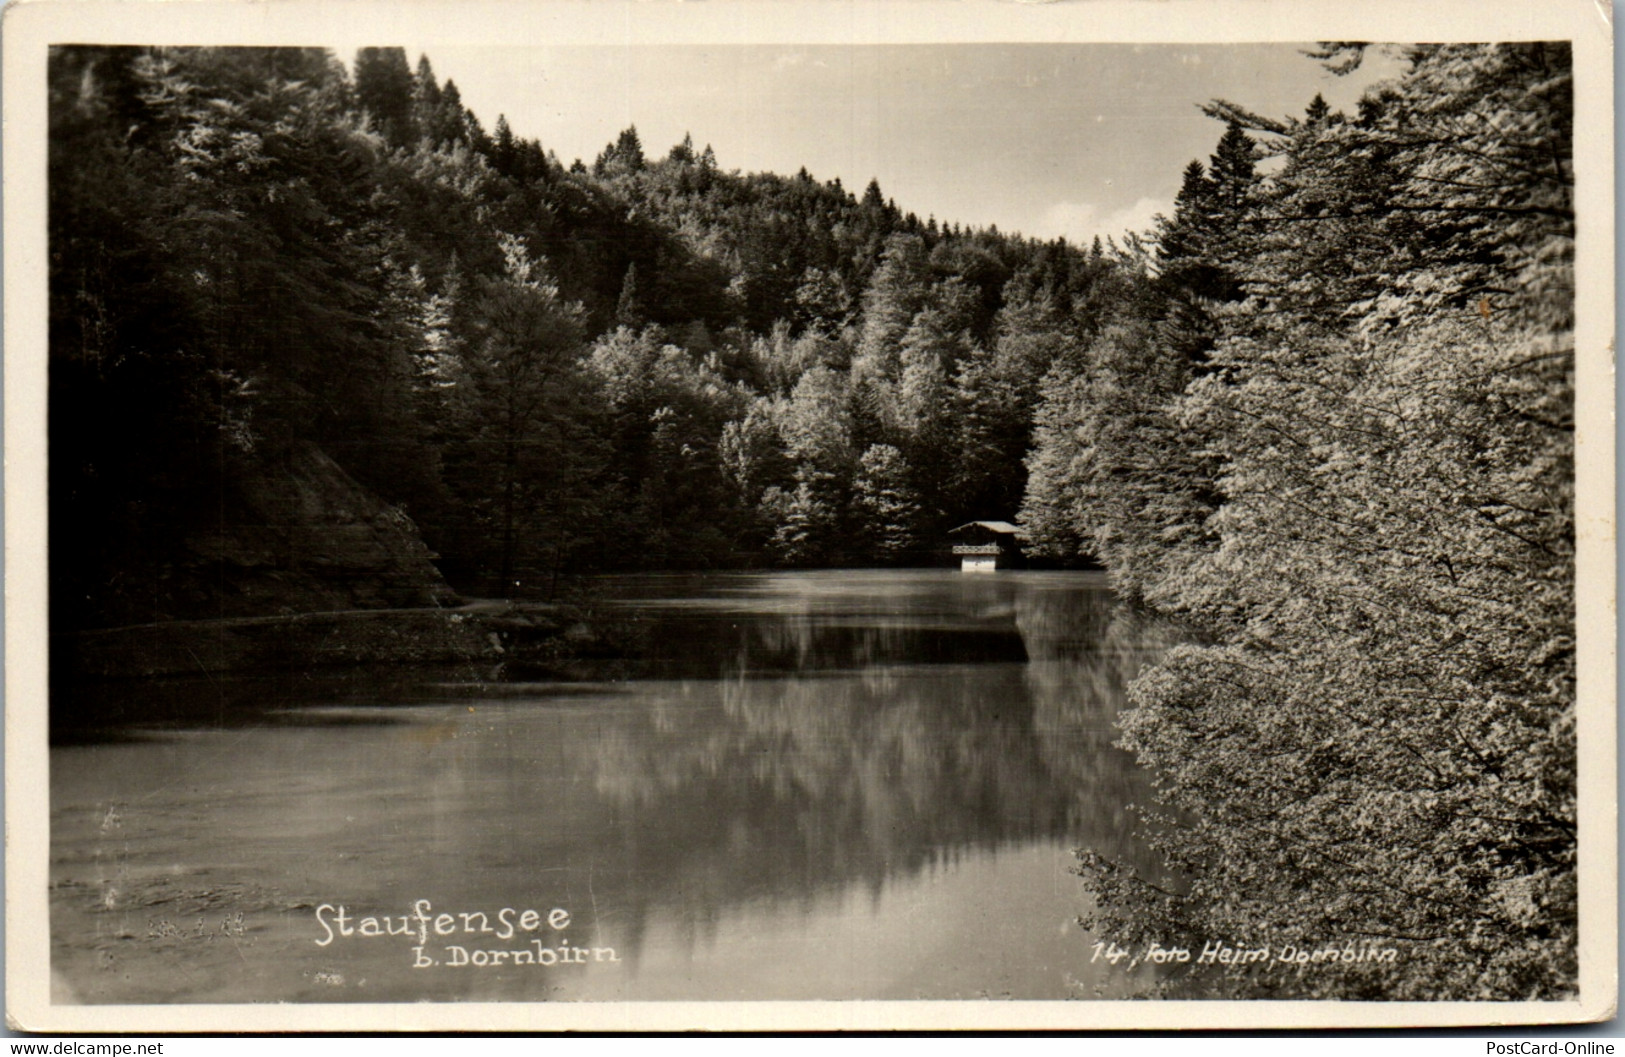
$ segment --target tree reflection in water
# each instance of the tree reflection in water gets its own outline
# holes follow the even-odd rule
[[[769,606],[754,607],[761,597],[719,598],[714,608],[695,607],[689,597],[654,619],[651,641],[680,645],[680,651],[651,658],[650,673],[684,672],[656,695],[642,720],[598,740],[593,787],[613,804],[644,865],[670,877],[659,898],[683,900],[685,917],[711,921],[729,906],[766,898],[809,902],[861,883],[877,894],[889,879],[943,863],[973,849],[996,849],[1038,839],[1066,841],[1154,868],[1135,843],[1129,804],[1147,801],[1150,788],[1127,754],[1114,747],[1115,719],[1128,683],[1178,637],[1176,632],[1117,603],[1098,581],[1081,590],[1077,574],[1029,574],[992,580],[890,573],[897,590],[871,595],[860,581],[841,590],[806,576],[776,578]],[[807,579],[815,589],[785,595]]]

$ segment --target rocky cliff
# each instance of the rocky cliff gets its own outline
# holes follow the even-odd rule
[[[429,607],[454,603],[454,595],[432,563],[433,557],[409,517],[355,482],[338,464],[312,443],[293,444],[272,464],[232,479],[220,520],[189,535],[185,546],[194,560],[192,574],[218,573],[218,615],[251,615],[298,610]]]
[[[52,563],[82,560],[115,571],[101,584],[77,575],[84,595],[52,617],[55,632],[169,621],[253,617],[336,610],[444,607],[459,601],[433,563],[434,557],[408,516],[361,485],[315,444],[298,440],[271,454],[237,458],[215,468],[210,480],[167,490],[141,514],[140,531],[107,541],[108,554],[52,553]]]

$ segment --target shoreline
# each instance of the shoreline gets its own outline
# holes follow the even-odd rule
[[[265,673],[317,667],[343,667],[382,664],[423,665],[474,662],[544,665],[585,657],[620,656],[625,650],[624,634],[607,619],[575,605],[484,601],[453,608],[343,610],[204,620],[186,620],[52,634],[51,643],[52,680],[112,680],[229,673]]]

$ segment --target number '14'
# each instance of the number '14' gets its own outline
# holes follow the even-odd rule
[[[1110,944],[1103,942],[1098,942],[1093,945],[1091,962],[1099,961],[1103,958],[1114,965],[1129,955],[1129,951],[1120,947],[1114,942]]]

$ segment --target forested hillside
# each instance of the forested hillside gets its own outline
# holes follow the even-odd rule
[[[1079,371],[1047,377],[1025,515],[1049,546],[1101,554],[1120,591],[1204,629],[1213,644],[1178,648],[1134,686],[1125,741],[1158,776],[1168,809],[1157,840],[1190,889],[1169,893],[1092,857],[1085,872],[1103,900],[1098,926],[1124,942],[1205,943],[1339,951],[1298,971],[1212,965],[1207,990],[1304,997],[1540,999],[1571,994],[1576,982],[1572,97],[1567,45],[1415,47],[1407,74],[1347,116],[1316,102],[1299,117],[1271,118],[1219,103],[1211,111],[1229,125],[1208,165],[1193,163],[1157,242],[1158,293],[1122,309],[1085,349]],[[1397,951],[1397,963],[1354,960],[1369,944]],[[1324,51],[1330,62],[1357,62],[1359,47]]]
[[[364,49],[350,71],[323,50],[58,48],[51,63],[52,514],[55,533],[58,617],[68,627],[253,610],[265,594],[247,581],[292,574],[289,557],[258,557],[250,571],[194,537],[219,538],[218,519],[264,522],[233,497],[242,481],[275,474],[311,444],[415,523],[453,587],[473,594],[546,595],[560,571],[923,561],[952,524],[1015,514],[1023,493],[1032,410],[1049,367],[1075,356],[1116,288],[1143,280],[1124,258],[904,215],[872,182],[860,196],[809,175],[734,174],[687,141],[650,157],[630,127],[590,164],[563,165],[536,142],[514,138],[504,117],[488,133],[423,57],[413,71],[400,49]]]

